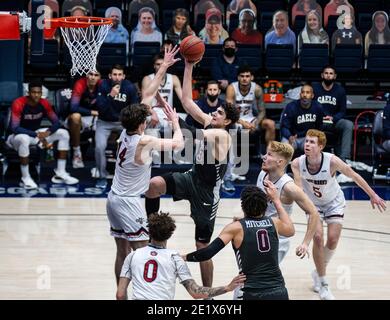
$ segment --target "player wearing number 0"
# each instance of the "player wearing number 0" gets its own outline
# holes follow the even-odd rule
[[[266,181],[264,186],[266,194],[259,188],[255,186],[246,187],[241,194],[241,207],[244,213],[244,218],[235,221],[224,227],[220,234],[208,247],[188,254],[184,256],[185,260],[197,262],[206,260],[211,258],[216,254],[230,242],[232,243],[240,272],[246,275],[246,280],[242,289],[244,300],[284,300],[288,299],[288,293],[285,285],[283,276],[279,267],[278,254],[278,250],[279,244],[278,235],[282,235],[288,237],[293,236],[295,232],[294,226],[289,216],[283,206],[276,188],[271,182]],[[277,211],[278,216],[272,217],[265,216],[268,199],[272,201]]]
[[[319,293],[321,299],[326,300],[334,299],[325,276],[327,265],[334,254],[340,237],[344,215],[345,201],[344,195],[339,185],[336,180],[336,175],[337,171],[353,179],[353,181],[361,187],[370,198],[373,209],[377,206],[380,212],[386,209],[386,202],[378,196],[361,176],[339,158],[333,154],[322,151],[326,145],[326,136],[321,130],[309,129],[306,135],[304,146],[304,150],[305,154],[300,157],[295,159],[292,163],[292,169],[294,174],[294,178],[297,184],[303,187],[304,192],[308,195],[315,205],[320,213],[321,221],[318,225],[314,238],[313,251],[313,257],[316,268],[312,273],[314,284],[314,291]],[[328,225],[327,232],[327,241],[324,247],[323,225],[323,221]]]
[[[157,93],[158,87],[168,67],[175,63],[179,59],[173,59],[178,50],[174,48],[170,50],[166,50],[163,64],[148,88],[143,93],[143,99],[141,104],[135,104],[125,107],[121,112],[120,117],[122,125],[125,129],[122,131],[119,142],[115,172],[111,189],[109,193],[106,207],[111,229],[111,233],[115,238],[117,249],[115,268],[117,283],[124,260],[131,250],[147,245],[149,238],[146,214],[140,197],[148,190],[148,182],[151,176],[151,152],[155,150],[162,151],[182,148],[184,143],[176,112],[165,102],[164,108],[167,119],[171,121],[174,133],[172,139],[160,139],[143,134],[146,127],[146,119],[151,110],[150,103]]]
[[[210,298],[233,290],[239,285],[243,284],[246,278],[243,274],[234,277],[228,285],[214,288],[200,286],[194,281],[187,265],[176,250],[167,249],[167,241],[172,235],[176,228],[175,221],[166,213],[154,214],[149,215],[149,223],[150,243],[145,247],[135,250],[126,257],[122,270],[116,296],[118,300],[123,300],[127,299],[127,289],[131,280],[133,284],[132,300],[173,300],[175,293],[175,284],[177,278],[193,298]]]

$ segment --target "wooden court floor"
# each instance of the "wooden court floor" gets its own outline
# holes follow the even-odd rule
[[[113,267],[115,252],[115,244],[109,233],[109,227],[105,212],[105,199],[79,198],[75,199],[63,198],[52,199],[38,198],[4,199],[0,200],[0,299],[115,299],[115,285]],[[338,249],[328,268],[328,276],[332,291],[337,299],[390,299],[390,209],[381,214],[377,211],[372,210],[369,201],[348,201],[344,228]],[[294,207],[293,219],[296,227],[296,235],[292,238],[290,251],[281,267],[291,299],[318,300],[318,295],[309,290],[312,284],[310,274],[314,267],[312,258],[300,260],[294,254],[295,248],[303,238],[305,228],[305,216],[298,207]],[[177,223],[177,229],[168,246],[177,249],[182,253],[186,253],[194,249],[194,226],[189,214],[189,204],[183,201],[174,203],[171,199],[162,199],[161,208],[174,216]],[[238,272],[232,248],[229,244],[214,259],[214,285],[223,285]],[[239,199],[222,199],[217,218],[214,236],[217,236],[224,225],[230,222],[232,217],[240,215]],[[176,299],[192,299],[183,287],[177,283]],[[200,283],[199,265],[190,262],[190,268],[196,281]],[[232,293],[217,297],[217,299],[232,299]]]

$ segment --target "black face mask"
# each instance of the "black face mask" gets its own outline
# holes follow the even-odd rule
[[[218,94],[216,95],[211,95],[207,94],[207,99],[211,102],[213,103],[214,102],[217,100],[219,95]]]
[[[323,79],[324,84],[327,86],[329,86],[333,84],[335,80],[333,79]]]
[[[224,48],[224,52],[223,50],[225,56],[230,57],[234,57],[235,53],[235,49],[233,48]]]

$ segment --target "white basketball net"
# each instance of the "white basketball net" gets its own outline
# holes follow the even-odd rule
[[[99,52],[100,48],[112,25],[109,24],[94,26],[92,25],[85,28],[77,28],[61,27],[61,33],[68,48],[72,59],[72,67],[70,71],[71,75],[74,76],[78,73],[81,77],[82,76],[90,72],[96,72],[96,59]]]

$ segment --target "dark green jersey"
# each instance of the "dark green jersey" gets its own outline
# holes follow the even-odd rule
[[[273,222],[271,218],[264,217],[259,219],[251,218],[244,218],[240,220],[243,230],[243,240],[241,246],[237,249],[233,246],[240,271],[246,275],[246,281],[243,290],[247,289],[254,290],[262,290],[284,286],[284,280],[278,262],[278,252],[279,242],[278,235]]]

